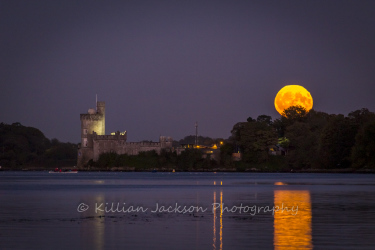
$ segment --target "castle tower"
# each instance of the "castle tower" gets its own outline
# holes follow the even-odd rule
[[[97,102],[97,110],[91,109],[89,109],[87,114],[80,114],[81,126],[81,147],[83,148],[88,147],[92,147],[92,143],[88,138],[90,134],[91,136],[94,132],[98,135],[105,135],[105,102]]]
[[[97,102],[97,113],[102,115],[101,129],[101,133],[97,132],[98,135],[105,135],[105,102]]]

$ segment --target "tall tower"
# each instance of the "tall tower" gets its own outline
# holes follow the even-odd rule
[[[89,109],[86,114],[80,114],[81,126],[81,145],[78,151],[77,165],[79,168],[84,166],[89,160],[94,158],[93,143],[93,138],[95,137],[94,132],[98,135],[105,135],[105,102],[100,102],[96,101],[96,109]]]
[[[103,115],[102,116],[101,127],[101,131],[99,132],[98,130],[97,134],[100,135],[105,135],[105,102],[97,102],[97,114]]]
[[[97,135],[105,135],[105,102],[97,102],[97,110],[91,109],[89,109],[87,114],[80,114],[81,126],[81,147],[83,148],[88,147],[92,147],[92,142],[88,139],[88,135],[93,134],[94,131]]]

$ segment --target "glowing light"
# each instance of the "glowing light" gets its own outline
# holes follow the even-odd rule
[[[274,249],[312,249],[312,236],[311,223],[312,217],[310,195],[309,191],[304,191],[276,190],[274,193],[274,207],[278,206],[280,210],[275,212],[274,217]],[[281,210],[281,208],[287,208],[291,209],[292,207],[296,208],[298,205],[298,209],[297,213],[292,213],[291,211]]]
[[[213,247],[215,250],[216,246],[216,209],[213,209]],[[216,203],[216,192],[214,192],[214,203]]]
[[[275,182],[274,185],[288,185],[286,183],[280,182]]]
[[[312,109],[313,105],[313,100],[311,95],[304,87],[297,85],[288,85],[284,87],[277,93],[277,94],[274,102],[276,110],[282,115],[283,111],[289,107],[299,105],[303,107],[308,111]]]
[[[221,191],[220,194],[220,250],[224,249],[223,248],[223,219],[222,221],[223,213],[223,191]]]
[[[122,132],[119,132],[120,135],[125,135],[126,133],[126,131]],[[111,135],[116,135],[117,132],[111,132]]]
[[[224,249],[223,248],[223,191],[220,191],[220,217],[219,221],[220,225],[219,237],[220,241],[220,250]],[[217,220],[216,213],[216,209],[213,209],[213,249],[216,249],[216,218]],[[213,200],[216,205],[216,192],[215,190],[213,194],[214,198]]]

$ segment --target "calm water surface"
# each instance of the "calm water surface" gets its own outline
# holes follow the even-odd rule
[[[0,172],[0,249],[191,249],[375,249],[375,176],[356,174],[279,174],[243,173],[106,173],[50,174],[46,172]]]

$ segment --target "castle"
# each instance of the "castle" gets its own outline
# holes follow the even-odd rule
[[[90,160],[97,161],[99,158],[100,154],[104,153],[113,152],[119,154],[137,155],[141,152],[155,150],[159,155],[162,149],[167,150],[172,150],[172,143],[173,141],[171,137],[160,136],[159,142],[126,142],[127,138],[127,133],[118,131],[109,135],[105,135],[105,102],[97,102],[96,105],[97,105],[96,109],[89,109],[87,114],[80,114],[81,126],[81,144],[78,149],[78,155],[77,166],[80,168],[84,167]]]

